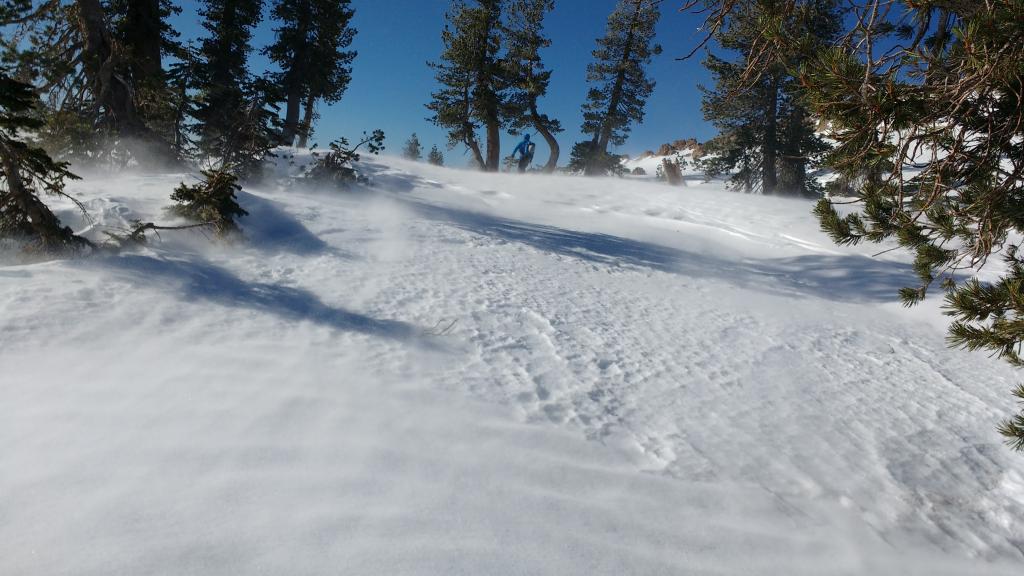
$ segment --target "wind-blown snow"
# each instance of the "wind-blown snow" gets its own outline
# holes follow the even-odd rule
[[[149,247],[117,256],[4,266],[0,275],[0,574],[1018,574],[1024,558],[1024,460],[1002,446],[994,425],[1014,409],[1008,393],[1019,375],[995,359],[945,348],[942,317],[934,300],[906,311],[894,292],[914,279],[898,251],[871,259],[879,247],[836,248],[818,231],[807,202],[726,193],[716,183],[679,188],[633,180],[475,174],[387,158],[367,163],[378,189],[349,194],[263,186],[243,191],[245,244],[222,247],[194,233],[166,233]],[[91,210],[91,224],[64,206],[61,218],[94,236],[136,218],[157,219],[180,175],[83,180],[72,188]]]

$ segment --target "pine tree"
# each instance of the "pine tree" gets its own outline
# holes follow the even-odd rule
[[[74,234],[71,229],[61,224],[59,220],[40,198],[42,193],[70,198],[64,191],[65,180],[77,178],[69,171],[66,163],[56,162],[42,149],[30,146],[23,141],[23,133],[37,130],[43,125],[34,112],[37,100],[32,86],[15,80],[4,74],[0,74],[0,236],[25,240],[45,251],[84,248],[91,245],[88,241]]]
[[[422,146],[416,134],[414,132],[410,139],[405,143],[402,154],[403,157],[410,160],[419,161],[422,157]]]
[[[428,163],[437,166],[444,166],[444,157],[440,150],[434,144],[429,152],[427,158]]]
[[[508,83],[500,54],[502,43],[501,24],[502,0],[454,0],[446,16],[447,25],[441,35],[444,47],[440,61],[430,64],[436,71],[436,77],[442,88],[433,94],[433,99],[426,107],[435,113],[430,121],[448,130],[450,147],[462,142],[472,153],[475,161],[484,171],[498,171],[500,160],[500,131],[506,121]],[[481,126],[485,129],[486,154],[482,153],[476,132]]]
[[[921,282],[900,292],[906,306],[920,302],[935,283],[944,288],[946,313],[952,317],[948,341],[953,346],[990,351],[1017,366],[1024,366],[1024,258],[1019,254],[1024,226],[1024,111],[1021,105],[1021,64],[1024,60],[1024,4],[1018,0],[999,2],[954,0],[907,3],[907,11],[882,12],[877,5],[851,4],[853,27],[846,38],[823,50],[805,37],[782,33],[785,22],[804,6],[807,0],[759,1],[765,9],[761,37],[747,77],[756,78],[772,53],[803,53],[804,60],[800,76],[811,112],[822,120],[836,146],[825,160],[846,182],[854,203],[845,198],[842,215],[827,197],[814,208],[824,230],[839,244],[894,241],[915,254],[914,269]],[[1000,254],[1007,264],[993,283],[961,279],[959,274],[972,272]],[[999,428],[1013,447],[1024,450],[1024,410]],[[733,17],[737,4],[724,1],[709,2],[711,30]],[[1024,401],[1024,389],[1013,393]]]
[[[198,122],[196,128],[199,148],[205,156],[229,164],[233,161],[237,144],[247,138],[240,132],[253,125],[253,118],[269,98],[261,96],[246,67],[251,48],[250,42],[253,27],[260,21],[262,4],[261,0],[204,0],[204,7],[199,14],[203,17],[202,25],[210,34],[200,42],[193,86],[199,94],[193,114]]]
[[[115,9],[127,7],[122,3],[103,4],[98,0],[77,0],[73,2],[44,2],[34,5],[17,0],[6,3],[0,14],[0,25],[6,29],[0,44],[0,57],[14,76],[21,81],[32,83],[44,97],[47,120],[36,135],[52,150],[80,161],[91,161],[112,157],[116,154],[142,161],[154,159],[162,163],[171,159],[171,147],[150,117],[145,106],[148,94],[132,69],[145,58],[138,55],[148,47],[127,45],[125,38],[119,35],[118,23],[125,17]],[[165,14],[158,9],[157,25]],[[159,48],[160,44],[157,39],[148,43]]]
[[[126,62],[137,110],[147,127],[155,133],[163,147],[170,148],[174,157],[181,158],[185,156],[181,115],[184,104],[181,84],[174,74],[168,73],[164,65],[177,68],[187,58],[186,49],[178,39],[180,35],[167,21],[170,16],[180,13],[182,9],[168,0],[109,0],[106,5],[111,19],[113,37]]]
[[[274,75],[285,97],[285,116],[281,137],[284,145],[292,145],[296,136],[307,137],[312,128],[313,112],[317,99],[331,103],[338,101],[344,93],[351,78],[351,64],[357,53],[348,50],[357,31],[349,25],[354,15],[349,0],[277,0],[272,11],[273,16],[282,23],[275,31],[277,40],[264,51],[283,71]],[[306,115],[300,120],[300,112],[304,106]],[[306,143],[304,138],[299,146]]]
[[[704,63],[715,79],[715,89],[701,88],[704,93],[703,109],[705,118],[719,128],[719,135],[707,144],[709,154],[702,166],[709,177],[731,172],[730,183],[748,192],[759,191],[764,194],[819,195],[820,187],[807,169],[827,148],[822,139],[815,134],[815,125],[803,99],[803,91],[795,74],[802,58],[800,52],[790,53],[774,52],[769,63],[761,63],[761,73],[757,81],[748,81],[744,74],[752,57],[764,57],[758,50],[765,13],[758,3],[746,3],[735,11],[727,27],[718,30],[715,37],[722,48],[739,54],[739,59],[733,62],[708,53]],[[841,21],[836,0],[810,0],[782,22],[787,36],[804,38],[819,49],[828,45],[838,33]],[[799,50],[807,50],[809,45],[804,43]]]
[[[539,51],[549,46],[552,42],[543,35],[543,22],[546,14],[554,8],[554,0],[512,0],[508,13],[508,51],[505,59],[506,69],[512,88],[509,105],[512,114],[511,129],[516,132],[523,132],[531,126],[539,132],[549,146],[550,154],[543,171],[549,174],[556,169],[560,153],[560,147],[554,135],[563,130],[558,121],[538,112],[538,100],[546,94],[552,73],[544,68]]]
[[[171,199],[176,204],[169,209],[171,213],[212,227],[220,237],[235,237],[241,232],[235,219],[249,215],[238,203],[236,193],[241,190],[236,174],[225,170],[203,170],[201,182],[190,185],[182,183],[172,192]]]
[[[181,8],[175,5],[169,0],[110,0],[106,3],[113,27],[112,32],[114,37],[124,54],[131,75],[133,86],[155,90],[164,86],[164,63],[167,57],[180,57],[182,46],[178,39],[180,35],[167,21],[170,16],[181,12]]]
[[[571,151],[567,171],[574,174],[585,174],[589,167],[595,174],[605,174],[620,175],[624,172],[623,159],[620,155],[607,153],[601,154],[595,152],[596,143],[590,140],[575,143]]]
[[[632,122],[643,122],[645,101],[653,91],[655,84],[647,75],[645,69],[654,56],[661,53],[661,47],[654,43],[656,25],[660,17],[660,0],[620,0],[608,20],[605,36],[597,40],[598,48],[593,51],[594,62],[587,67],[587,80],[592,85],[582,108],[584,119],[581,131],[592,136],[592,144],[589,148],[585,171],[587,175],[605,174],[608,166],[615,164],[608,156],[608,144],[620,145],[625,142]]]

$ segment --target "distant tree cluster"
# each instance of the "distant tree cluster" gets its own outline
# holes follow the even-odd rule
[[[440,88],[427,106],[433,113],[432,122],[448,131],[450,149],[463,144],[481,169],[496,172],[501,165],[500,136],[503,129],[519,134],[533,128],[543,137],[551,152],[543,170],[554,172],[561,152],[555,135],[562,131],[561,123],[539,112],[539,102],[548,90],[552,71],[546,70],[539,52],[552,43],[543,32],[544,17],[554,8],[554,0],[453,0],[446,17],[447,24],[442,34],[443,50],[439,60],[432,63]],[[644,106],[655,85],[644,69],[661,50],[654,42],[655,26],[660,16],[660,0],[621,0],[609,17],[607,30],[594,53],[595,60],[588,68],[588,80],[591,84],[584,110],[583,132],[594,137],[589,141],[573,145],[569,170],[594,175],[619,172],[620,157],[608,154],[609,144],[623,144],[633,123],[642,121]]]
[[[557,166],[560,150],[555,134],[562,131],[560,123],[539,111],[539,102],[547,92],[551,74],[544,66],[539,52],[551,43],[544,34],[543,25],[545,17],[554,7],[554,0],[454,0],[446,16],[447,24],[442,34],[443,51],[439,60],[431,63],[440,86],[427,107],[433,114],[430,121],[447,130],[449,149],[462,144],[470,152],[476,165],[486,171],[497,171],[501,165],[500,136],[503,129],[517,134],[532,129],[540,133],[551,150],[543,171],[552,172]]]
[[[259,75],[250,72],[252,31],[263,20],[263,0],[201,0],[200,16],[204,34],[195,43],[182,44],[168,17],[181,11],[171,0],[0,0],[0,114],[4,119],[0,152],[0,234],[22,236],[43,247],[87,243],[70,235],[43,202],[39,193],[63,194],[69,164],[167,166],[196,162],[207,169],[200,184],[181,187],[175,194],[183,213],[223,228],[239,211],[225,208],[212,220],[210,209],[193,209],[203,199],[223,199],[236,181],[259,178],[274,147],[306,144],[314,126],[316,104],[338,102],[349,84],[355,52],[348,49],[355,35],[350,0],[270,0],[270,14],[276,24],[274,43],[261,49],[279,69]],[[139,230],[159,228],[150,223]]]
[[[26,0],[5,0],[0,16],[5,33],[0,41],[0,66],[10,78],[30,84],[43,101],[38,110],[44,122],[35,135],[49,152],[77,163],[122,163],[163,164],[196,160],[219,169],[228,169],[242,178],[257,177],[268,152],[278,145],[305,144],[313,127],[316,103],[340,100],[349,83],[354,52],[348,49],[355,35],[350,0],[271,0],[269,13],[277,25],[273,43],[261,49],[280,70],[257,75],[249,71],[252,31],[263,19],[263,0],[202,0],[200,6],[201,25],[206,33],[194,43],[183,44],[167,19],[181,10],[169,0],[87,0],[30,2]]]

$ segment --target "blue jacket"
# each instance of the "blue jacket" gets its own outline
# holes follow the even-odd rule
[[[512,155],[514,156],[518,153],[525,157],[529,152],[529,145],[532,143],[527,135],[522,142],[520,142],[514,150]]]

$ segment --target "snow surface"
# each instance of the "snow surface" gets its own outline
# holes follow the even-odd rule
[[[1024,459],[1003,447],[994,426],[1015,409],[1008,393],[1019,374],[994,358],[947,349],[937,301],[907,311],[896,302],[895,289],[913,281],[905,257],[895,252],[871,259],[878,246],[838,249],[816,228],[808,202],[728,193],[715,183],[676,188],[639,180],[478,174],[385,158],[366,163],[378,189],[359,194],[264,186],[243,191],[245,244],[224,247],[196,233],[168,233],[148,247],[119,255],[21,265],[7,253],[0,280],[0,574],[809,574],[1020,574],[1024,559]],[[162,220],[170,189],[189,175],[87,177],[71,189],[90,207],[91,222],[63,205],[61,218],[94,237],[137,218]]]

